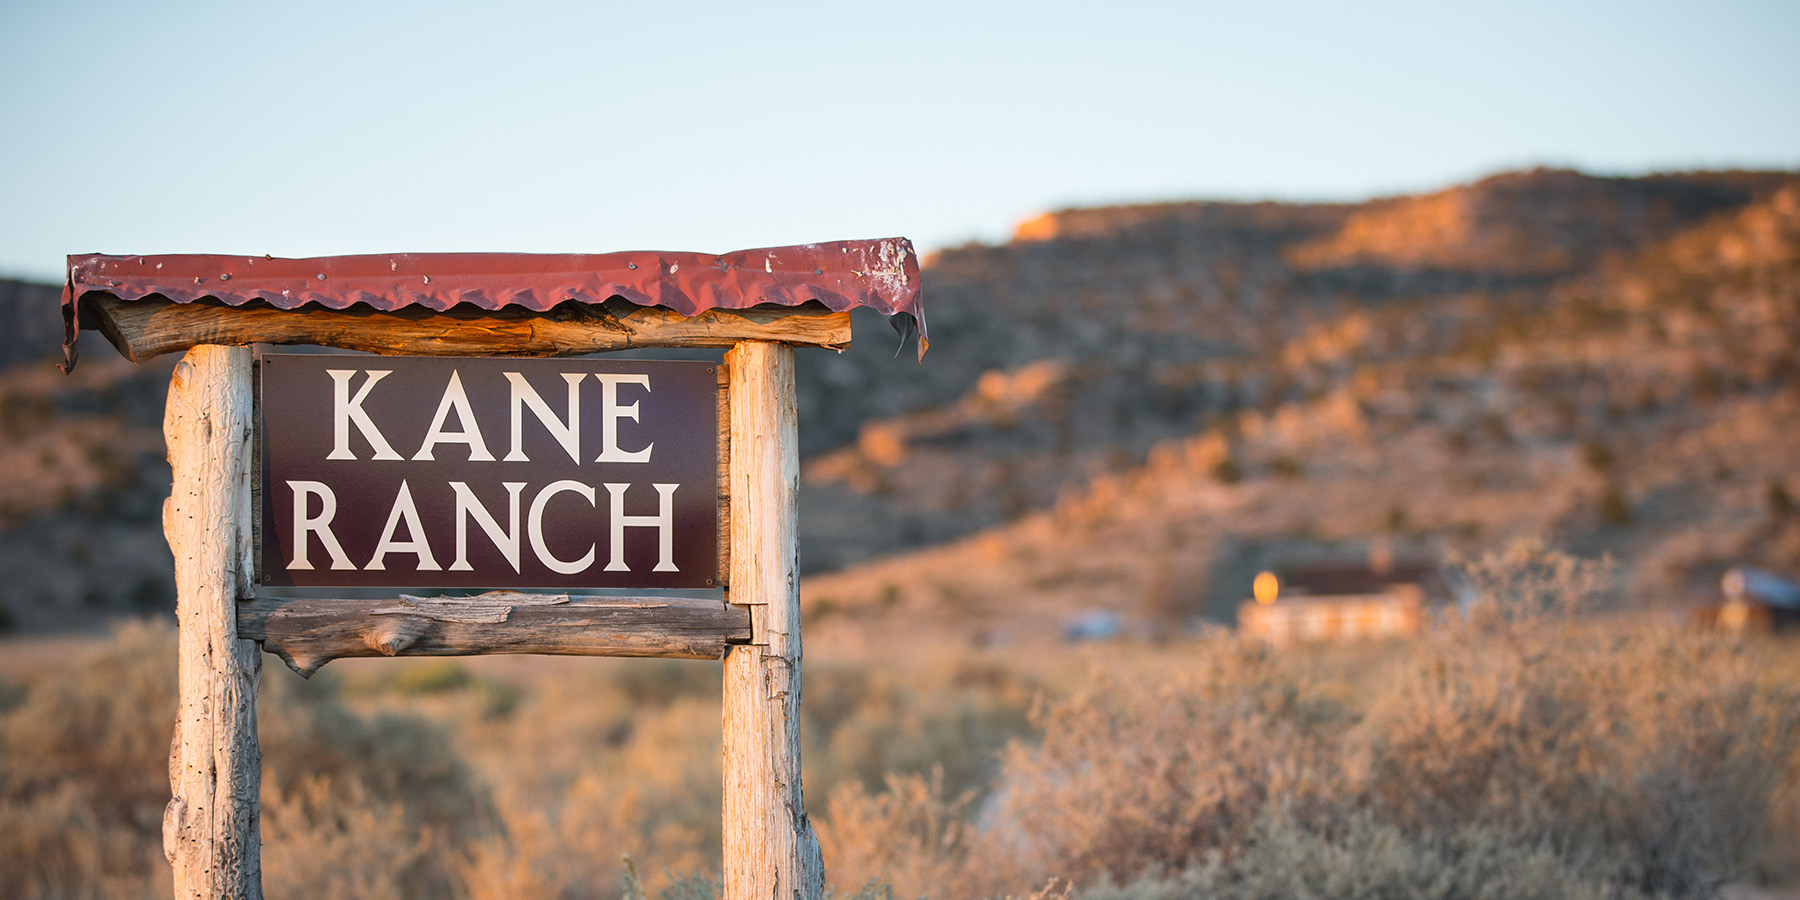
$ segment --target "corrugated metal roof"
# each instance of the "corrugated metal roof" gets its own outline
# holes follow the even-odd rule
[[[221,255],[78,255],[68,257],[68,279],[63,294],[65,372],[75,364],[82,297],[99,291],[129,301],[154,297],[180,303],[211,299],[230,305],[265,304],[288,310],[314,305],[336,311],[360,304],[386,312],[417,305],[440,312],[464,304],[487,310],[515,308],[544,312],[567,300],[596,305],[615,297],[643,306],[662,306],[688,317],[713,309],[744,309],[767,303],[792,307],[816,300],[836,312],[864,306],[891,317],[902,336],[917,333],[921,358],[928,347],[917,256],[908,239],[892,238],[744,250],[721,254],[649,251],[596,254],[447,253],[358,255],[299,259]]]

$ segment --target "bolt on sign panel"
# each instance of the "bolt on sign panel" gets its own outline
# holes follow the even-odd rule
[[[261,490],[260,581],[267,586],[454,588],[707,588],[717,581],[717,385],[713,366],[705,362],[578,359],[429,358],[267,353],[260,358]]]

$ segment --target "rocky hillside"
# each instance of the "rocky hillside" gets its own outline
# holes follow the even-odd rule
[[[1116,429],[1115,459],[1086,477],[1046,478],[1031,489],[1058,494],[1046,510],[989,499],[974,515],[1028,511],[966,539],[813,579],[806,590],[815,641],[855,643],[908,623],[968,637],[1002,640],[1054,634],[1065,617],[1082,610],[1113,609],[1147,623],[1228,618],[1258,568],[1304,556],[1359,556],[1378,540],[1420,557],[1485,549],[1532,537],[1588,555],[1611,554],[1621,567],[1621,604],[1678,605],[1712,591],[1725,567],[1743,562],[1793,573],[1800,565],[1800,235],[1800,179],[1784,176],[1757,183],[1744,202],[1673,220],[1661,239],[1636,241],[1554,276],[1493,275],[1487,283],[1346,304],[1338,315],[1270,325],[1281,337],[1254,355],[1221,355],[1191,368],[1187,435],[1150,440],[1141,459],[1132,451],[1154,427]],[[810,472],[850,493],[900,486],[892,492],[952,522],[971,514],[946,513],[983,492],[944,490],[918,501],[937,474],[998,465],[996,453],[964,451],[977,427],[937,411],[866,426],[859,444],[812,460]],[[1026,384],[1043,397],[1036,368],[982,378],[956,409],[987,408],[999,419],[1021,420],[1003,386]],[[1305,248],[1349,246],[1354,215],[1336,235],[1299,244]],[[1099,406],[1087,423],[1104,430],[1117,407]],[[1569,179],[1565,173],[1527,173],[1492,180]],[[1431,216],[1443,205],[1440,194],[1417,204]],[[1054,456],[1019,454],[1040,467]]]
[[[1351,204],[1181,203],[1058,212],[1026,222],[1007,245],[955,247],[929,260],[923,273],[934,348],[921,366],[878,317],[858,317],[855,350],[800,354],[804,486],[802,537],[809,609],[844,623],[931,610],[997,635],[1017,627],[1017,610],[1113,608],[1168,617],[1226,613],[1258,565],[1295,554],[1355,553],[1376,537],[1422,553],[1491,545],[1530,533],[1583,551],[1616,553],[1642,596],[1665,602],[1702,589],[1730,562],[1800,566],[1799,469],[1791,449],[1800,398],[1800,179],[1791,173],[1696,173],[1625,179],[1544,170],[1506,174],[1436,193]],[[129,609],[166,603],[153,508],[168,475],[156,460],[164,365],[132,369],[95,347],[72,380],[16,355],[0,380],[9,464],[0,470],[0,579],[14,626],[37,629],[70,619],[47,611]],[[54,309],[53,289],[0,289],[0,316],[20,315],[22,290]],[[125,579],[94,573],[130,552],[139,556]]]
[[[1375,373],[1461,353],[1492,356],[1497,343],[1563,306],[1582,306],[1663,243],[1763,201],[1794,178],[1786,174],[1726,172],[1611,180],[1557,170],[1502,175],[1430,195],[1373,201],[1359,206],[1196,203],[1070,211],[1028,221],[1015,241],[1000,247],[971,246],[942,253],[926,267],[927,301],[937,341],[923,368],[907,372],[858,353],[807,360],[812,402],[804,428],[821,443],[810,446],[805,526],[824,528],[806,550],[810,569],[833,569],[911,544],[933,544],[1049,507],[1067,490],[1145,462],[1153,446],[1233,421],[1245,410],[1268,415],[1285,405],[1311,402]],[[860,421],[855,438],[834,429]]]
[[[110,353],[92,353],[70,377],[59,373],[52,360],[60,361],[60,319],[55,338],[19,354],[27,360],[0,372],[0,629],[43,630],[102,627],[110,616],[173,609],[172,558],[160,531],[160,507],[171,482],[159,425],[173,357],[137,367]],[[53,315],[57,292],[47,292]]]
[[[0,279],[0,371],[36,362],[59,360],[62,325],[59,311],[60,288],[56,286]]]

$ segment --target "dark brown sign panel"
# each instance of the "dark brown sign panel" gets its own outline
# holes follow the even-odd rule
[[[261,581],[265,585],[307,587],[506,588],[705,588],[717,582],[717,388],[713,367],[706,362],[398,357],[266,354],[260,358],[259,414],[262,427]]]

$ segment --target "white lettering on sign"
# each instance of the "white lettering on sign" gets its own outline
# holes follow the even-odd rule
[[[517,574],[521,570],[519,516],[524,482],[502,482],[507,494],[508,519],[504,527],[464,482],[449,482],[455,501],[455,556],[451,571],[472,571],[468,558],[469,523],[472,519]],[[680,572],[673,560],[674,534],[673,498],[679,484],[654,483],[659,503],[657,515],[625,515],[624,506],[629,483],[604,483],[609,496],[610,558],[603,571],[629,572],[625,559],[625,528],[656,528],[659,559],[652,572]],[[330,527],[338,506],[332,488],[317,481],[287,481],[294,494],[294,557],[286,567],[291,570],[311,570],[308,536],[316,536],[332,559],[331,569],[356,570]],[[420,571],[440,571],[407,480],[403,480],[373,555],[365,570],[383,571],[390,553],[414,554]],[[559,558],[549,549],[544,532],[544,512],[551,500],[561,493],[576,493],[595,507],[597,494],[593,486],[563,479],[547,485],[533,497],[526,519],[526,535],[539,562],[558,574],[578,574],[591,568],[596,559],[596,547],[592,543],[582,556],[569,562]],[[309,515],[310,498],[319,498],[318,511]]]
[[[545,364],[520,360],[370,360],[383,368],[364,368],[351,358],[269,356],[262,375],[270,493],[264,513],[283,527],[265,532],[261,560],[265,583],[303,586],[395,584],[419,574],[419,585],[555,587],[574,577],[593,585],[710,586],[717,553],[700,547],[716,542],[716,383],[714,370],[683,362]]]
[[[316,534],[332,560],[331,569],[354,571],[355,567],[330,529],[331,520],[335,517],[337,504],[335,493],[325,484],[315,481],[287,481],[294,494],[294,528],[295,553],[287,568],[293,570],[313,570],[308,558],[308,534]],[[320,509],[317,515],[309,516],[306,511],[309,497],[319,497]]]
[[[326,370],[334,382],[334,447],[327,460],[356,460],[349,446],[349,427],[353,423],[375,450],[374,460],[397,460],[403,458],[393,450],[362,406],[374,386],[384,377],[391,374],[391,370],[367,370],[367,379],[358,393],[352,398],[349,392],[350,381],[355,374],[355,370]]]
[[[437,571],[441,568],[435,560],[425,536],[425,530],[415,505],[407,482],[403,480],[373,557],[364,570],[385,570],[385,556],[392,552],[415,554],[418,558],[417,571]],[[403,524],[406,528],[408,539],[403,541],[396,538],[397,527]]]
[[[528,519],[528,533],[532,547],[540,562],[553,571],[562,574],[575,574],[590,568],[595,558],[595,549],[592,544],[581,558],[572,562],[565,562],[555,557],[548,548],[543,538],[543,511],[550,498],[562,492],[580,493],[592,507],[595,503],[595,493],[592,487],[572,480],[561,480],[549,485],[533,499]]]
[[[611,558],[604,571],[630,571],[624,561],[624,528],[629,527],[656,527],[659,531],[659,561],[652,571],[661,572],[679,571],[672,561],[673,547],[673,523],[672,500],[677,484],[653,484],[659,495],[659,514],[654,516],[625,516],[623,510],[625,493],[631,485],[623,483],[605,483],[610,496],[610,526]]]
[[[563,373],[562,378],[568,383],[567,422],[558,418],[524,377],[519,372],[504,372],[510,384],[511,448],[504,461],[530,461],[523,450],[521,406],[528,408],[578,466],[581,461],[579,447],[579,388],[586,375],[581,373]]]
[[[618,388],[621,383],[641,385],[647,392],[651,389],[648,375],[638,374],[605,374],[595,373],[595,377],[603,383],[603,418],[602,427],[603,453],[594,461],[602,463],[649,463],[654,443],[647,445],[641,450],[629,452],[621,450],[618,445],[618,419],[628,417],[635,422],[639,421],[639,408],[637,403],[622,405],[618,403]]]
[[[445,391],[420,450],[411,458],[416,461],[435,459],[434,449],[438,443],[462,443],[470,448],[469,461],[493,461],[494,457],[489,452],[478,428],[472,408],[460,380],[460,373],[453,370]],[[456,412],[462,431],[448,432],[444,429],[450,411]]]
[[[520,373],[505,372],[511,388],[510,449],[504,460],[530,462],[523,448],[523,411],[528,409],[578,465],[579,461],[579,387],[585,374],[563,373],[568,392],[566,417],[559,417]],[[349,443],[350,425],[354,425],[375,450],[374,460],[402,460],[362,406],[375,385],[392,371],[368,370],[362,388],[352,397],[348,391],[356,370],[327,370],[334,382],[334,446],[327,460],[356,460]],[[493,461],[476,420],[458,371],[453,370],[423,443],[412,460],[434,461],[438,443],[459,443],[470,447],[470,461]],[[603,383],[602,452],[595,463],[649,463],[655,442],[633,452],[619,447],[619,419],[640,420],[639,403],[620,404],[618,393],[620,384],[637,385],[651,391],[649,375],[595,373],[594,377]],[[462,429],[453,432],[445,429],[452,411]]]
[[[520,571],[520,550],[518,529],[521,491],[526,485],[522,482],[504,482],[503,486],[509,493],[509,524],[504,530],[474,495],[465,482],[450,482],[456,501],[456,559],[449,568],[453,571],[473,571],[467,559],[467,524],[471,514],[489,538],[502,553],[516,574]]]

